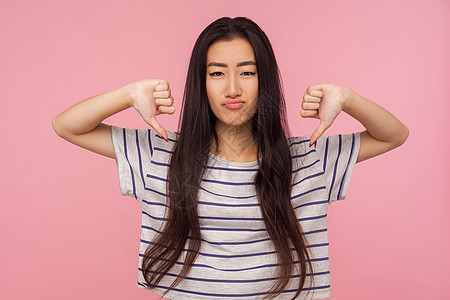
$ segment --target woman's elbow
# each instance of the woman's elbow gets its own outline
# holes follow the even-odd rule
[[[53,129],[58,136],[62,138],[64,138],[65,134],[64,133],[63,127],[59,118],[59,115],[52,119],[52,125]]]
[[[398,147],[404,144],[407,139],[409,135],[409,129],[406,125],[402,124],[402,128],[401,129],[397,135],[397,138],[395,143],[396,145],[396,147]]]

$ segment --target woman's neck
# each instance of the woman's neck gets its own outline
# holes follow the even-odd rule
[[[215,140],[212,141],[211,152],[215,155],[226,160],[236,162],[253,162],[257,160],[257,145],[252,133],[251,123],[249,122],[240,126],[233,126],[224,124],[220,122],[216,122],[216,130],[219,142],[219,146],[217,150],[215,143]]]

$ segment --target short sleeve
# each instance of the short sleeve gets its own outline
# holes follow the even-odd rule
[[[336,200],[341,200],[345,199],[355,164],[359,153],[360,145],[360,132],[342,135],[340,134],[327,137],[320,137],[315,144],[315,148],[324,173],[325,183],[328,195],[328,202],[330,203]]]
[[[115,152],[120,188],[122,195],[129,196],[137,198],[139,193],[145,188],[145,181],[144,176],[145,172],[144,167],[147,166],[151,159],[153,152],[153,146],[154,142],[150,129],[130,129],[111,126],[111,136]]]

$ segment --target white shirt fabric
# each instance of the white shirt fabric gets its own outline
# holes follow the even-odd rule
[[[187,278],[164,296],[171,299],[261,299],[274,283],[277,264],[276,253],[266,230],[254,187],[254,176],[258,169],[257,161],[250,163],[240,163],[228,161],[210,154],[207,169],[200,185],[198,211],[202,240],[200,252]],[[309,288],[311,273],[307,277],[305,288],[298,299],[321,299],[330,297],[330,268],[328,250],[327,216],[328,206],[332,201],[345,199],[360,146],[360,133],[320,137],[313,147],[309,147],[309,138],[297,137],[288,138],[293,160],[292,193],[291,202],[302,228],[310,250],[314,274],[314,286]],[[137,285],[141,288],[147,288],[141,269],[143,253],[165,222],[167,169],[171,153],[176,142],[177,133],[168,132],[169,142],[164,141],[153,129],[128,129],[112,126],[111,133],[116,156],[121,193],[139,200],[142,210],[142,222]],[[153,291],[160,296],[173,281],[181,269],[184,255]],[[276,299],[290,299],[294,296],[298,282],[298,275],[294,274],[285,291]]]

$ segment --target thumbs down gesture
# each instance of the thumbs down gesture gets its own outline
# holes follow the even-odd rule
[[[329,83],[325,83],[321,84],[315,84],[308,87],[303,97],[302,105],[301,116],[305,118],[315,118],[320,120],[318,127],[312,134],[310,140],[310,146],[314,144],[332,124],[338,115],[343,109],[348,90],[345,86]]]

